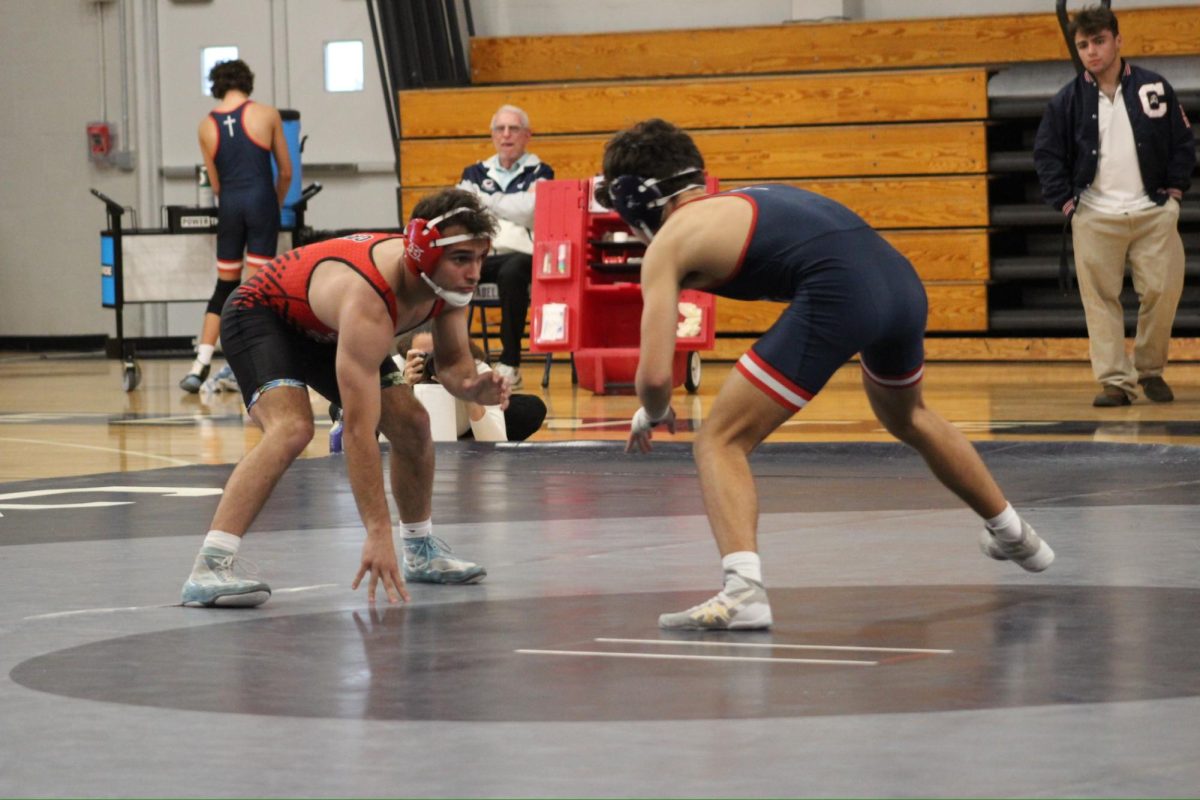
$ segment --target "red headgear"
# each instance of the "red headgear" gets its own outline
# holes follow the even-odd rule
[[[447,237],[442,236],[437,225],[452,216],[469,212],[469,208],[459,207],[428,221],[414,217],[408,224],[404,235],[407,242],[405,253],[407,266],[415,274],[431,275],[442,254],[444,246],[480,238],[474,234],[463,234]]]
[[[429,286],[436,295],[454,307],[463,307],[470,303],[473,293],[456,292],[439,286],[432,280],[432,274],[446,246],[457,243],[483,238],[476,234],[469,233],[443,237],[437,227],[439,223],[457,214],[470,212],[470,208],[460,207],[427,221],[423,219],[412,219],[407,226],[404,234],[406,239],[405,260],[409,269]]]

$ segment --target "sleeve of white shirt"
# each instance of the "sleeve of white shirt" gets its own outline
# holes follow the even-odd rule
[[[492,211],[500,217],[528,229],[532,229],[534,220],[535,193],[533,186],[529,190],[512,193],[498,193],[490,195],[485,195],[485,200]]]
[[[457,186],[456,188],[467,191],[482,197],[486,199],[487,195],[483,191],[480,186],[473,182],[468,180],[462,180]]]
[[[507,434],[504,413],[499,405],[484,406],[485,412],[481,419],[469,421],[472,433],[476,441],[493,442],[500,442],[507,441]],[[486,363],[477,362],[477,370],[480,375],[492,371]]]

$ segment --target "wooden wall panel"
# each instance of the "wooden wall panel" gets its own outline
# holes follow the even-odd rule
[[[983,281],[989,278],[989,250],[987,233],[985,229],[962,230],[902,231],[883,232],[883,236],[911,262],[923,281],[928,283],[942,281]]]
[[[987,327],[987,309],[986,286],[981,283],[926,284],[929,303],[928,331],[964,332],[985,331]],[[785,304],[779,303],[729,300],[725,298],[716,298],[716,329],[719,334],[745,334],[762,335],[776,320]]]
[[[1040,14],[796,24],[758,27],[546,36],[475,38],[470,42],[473,84],[511,83],[705,75],[730,75],[924,67],[1068,60],[1069,54],[1053,13]],[[1119,10],[1125,57],[1200,54],[1200,15],[1194,5],[1144,9]]]
[[[968,337],[938,336],[925,339],[926,362],[943,361],[1026,362],[1036,361],[1063,362],[1089,362],[1088,338],[1006,337],[972,336]],[[735,361],[753,344],[757,337],[728,337],[717,339],[713,350],[703,352],[704,360],[721,361]],[[1174,338],[1171,345],[1171,359],[1173,363],[1200,361],[1200,338]],[[1132,340],[1127,340],[1127,347],[1132,347]]]
[[[945,120],[950,119],[983,119],[987,116],[986,71],[973,69],[779,76],[755,78],[620,82],[488,88],[462,88],[400,91],[401,138],[472,137],[486,134],[491,114],[504,103],[516,104],[529,114],[536,134],[614,132],[649,117],[662,117],[689,131],[718,128]]]
[[[987,182],[985,177],[950,176],[934,176],[915,178],[854,178],[827,180],[785,180],[780,182],[803,188],[836,200],[852,209],[877,229],[981,226],[989,225]],[[722,181],[721,189],[729,189],[753,183],[746,181]]]
[[[984,122],[958,122],[885,125],[824,126],[699,132],[693,137],[704,156],[709,172],[725,180],[899,175],[982,174],[987,170]],[[410,139],[401,141],[401,174],[403,187],[444,186],[457,183],[465,166],[495,153],[489,139]],[[539,136],[531,149],[554,168],[557,178],[587,178],[599,172],[606,136]]]
[[[989,224],[986,178],[980,177],[936,177],[886,179],[864,178],[806,181],[782,181],[829,197],[847,205],[877,229],[985,226]],[[407,188],[402,191],[402,203],[406,220],[417,201],[436,189],[427,188]],[[750,183],[745,181],[731,181],[720,184],[725,189]]]

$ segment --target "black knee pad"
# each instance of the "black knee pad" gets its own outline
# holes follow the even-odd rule
[[[224,280],[218,279],[212,296],[209,301],[207,308],[207,313],[221,315],[225,303],[228,298],[241,283],[237,280]]]
[[[522,394],[514,394],[510,396],[508,408],[504,412],[508,441],[523,441],[540,429],[547,413],[547,408],[543,400],[536,395]]]

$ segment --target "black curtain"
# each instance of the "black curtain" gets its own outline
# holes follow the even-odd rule
[[[466,43],[460,29],[460,5],[470,32],[471,25],[470,0],[366,0],[370,19],[394,152],[397,180],[401,181],[402,169],[399,153],[400,114],[397,94],[399,90],[470,85],[470,73]],[[397,187],[398,214],[402,226],[404,222],[400,213],[400,195]]]

